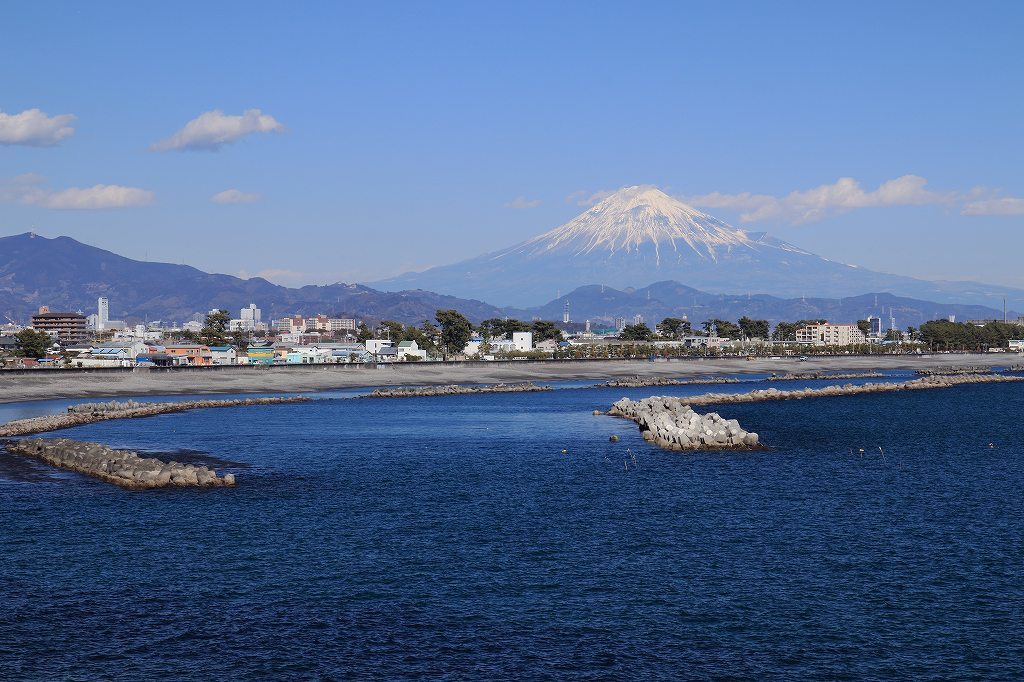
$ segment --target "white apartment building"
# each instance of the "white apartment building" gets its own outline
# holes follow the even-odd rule
[[[843,346],[867,343],[864,333],[854,324],[839,324],[825,323],[809,325],[796,330],[795,334],[796,342],[817,346],[826,346],[831,345]]]

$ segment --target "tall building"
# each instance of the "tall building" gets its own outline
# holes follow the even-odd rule
[[[567,298],[564,306],[563,319],[563,323],[568,324],[570,321],[570,311],[569,302]]]
[[[261,322],[261,309],[257,308],[255,304],[251,303],[248,307],[240,309],[240,318],[243,322],[247,322],[251,323],[250,327],[254,327]]]
[[[880,337],[883,335],[882,328],[882,319],[877,316],[869,316],[867,319],[869,323],[869,335],[875,337]]]
[[[624,317],[614,317],[614,323],[615,329],[619,332],[623,331],[626,325]]]
[[[50,312],[47,306],[42,306],[37,314],[33,316],[31,326],[37,330],[48,333],[63,345],[74,344],[88,341],[90,337],[86,325],[86,317],[80,313],[70,312]]]
[[[644,319],[642,315],[640,314],[635,314],[633,318],[633,324],[635,325],[639,325],[644,323]]]
[[[97,312],[96,330],[101,331],[107,328],[109,320],[109,302],[107,297],[98,297]]]
[[[798,343],[804,343],[816,346],[834,345],[843,346],[865,343],[866,337],[855,324],[835,324],[825,323],[808,325],[796,330],[795,338]]]

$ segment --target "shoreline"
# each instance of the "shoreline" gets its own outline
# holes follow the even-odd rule
[[[15,403],[45,400],[164,395],[204,395],[262,393],[307,393],[333,390],[398,386],[435,386],[455,384],[493,384],[517,382],[628,379],[636,376],[672,378],[724,375],[882,370],[915,370],[958,365],[1010,366],[1017,363],[1018,355],[1002,354],[965,354],[850,356],[811,356],[805,363],[795,359],[693,358],[664,360],[562,361],[523,362],[407,363],[354,367],[343,365],[284,366],[261,369],[246,366],[167,371],[141,370],[118,372],[79,370],[38,370],[30,372],[0,372],[0,403]]]

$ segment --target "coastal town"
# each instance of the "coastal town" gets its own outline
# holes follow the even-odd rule
[[[651,328],[639,314],[630,322],[618,317],[608,326],[573,323],[566,312],[561,323],[540,320],[488,319],[475,325],[455,310],[438,310],[436,320],[410,326],[392,320],[370,321],[321,314],[265,320],[255,302],[239,310],[235,318],[224,309],[213,309],[182,324],[165,324],[159,321],[129,324],[109,317],[110,300],[99,296],[95,313],[52,311],[43,305],[26,325],[10,319],[0,330],[0,368],[200,367],[380,363],[469,360],[609,359],[698,355],[737,356],[787,356],[813,354],[863,354],[974,351],[1024,353],[1024,320],[970,320],[959,324],[951,318],[901,330],[876,315],[854,322],[834,323],[823,319],[775,323],[743,317],[737,323],[712,318],[695,326],[685,318],[665,318]]]

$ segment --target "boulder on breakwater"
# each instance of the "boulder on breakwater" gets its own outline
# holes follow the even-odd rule
[[[0,437],[20,436],[68,428],[105,420],[144,417],[185,411],[195,409],[277,404],[311,401],[309,397],[273,397],[238,399],[218,399],[157,403],[137,403],[133,401],[85,404],[77,406],[69,406],[67,414],[36,417],[12,421],[0,426]]]
[[[916,370],[916,374],[923,376],[954,375],[979,374],[987,374],[993,371],[991,367],[979,365],[956,365],[952,366],[946,366],[920,369]]]
[[[645,377],[638,375],[621,379],[612,379],[600,384],[594,384],[599,388],[639,388],[659,386],[674,386],[704,384],[725,384],[740,383],[739,379],[727,377],[703,377],[684,380],[660,377]]]
[[[628,418],[637,423],[645,440],[652,442],[660,447],[676,451],[710,449],[752,449],[759,446],[758,434],[745,431],[736,420],[726,420],[717,413],[699,414],[679,398],[654,396],[636,402],[624,397],[612,405],[608,414]]]
[[[207,466],[167,462],[155,458],[141,457],[135,452],[112,449],[101,444],[63,439],[25,439],[6,442],[5,447],[10,452],[35,458],[56,467],[91,476],[127,489],[141,490],[171,487],[228,487],[236,485],[233,474],[219,475]]]
[[[416,397],[492,393],[529,392],[546,391],[554,390],[548,386],[539,386],[530,382],[525,383],[482,385],[453,385],[385,388],[377,388],[366,397],[375,398]]]
[[[799,373],[788,373],[781,375],[773,375],[768,378],[769,381],[790,381],[813,380],[842,380],[868,378],[881,378],[886,375],[878,372],[849,372],[845,373],[835,372],[801,372]]]

